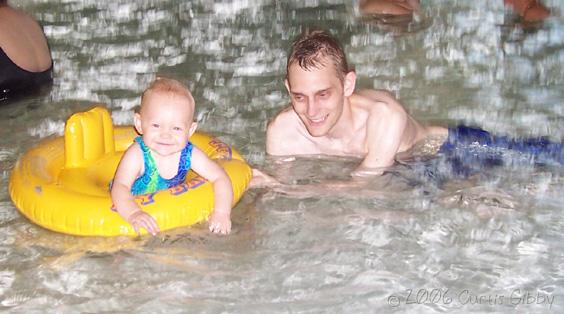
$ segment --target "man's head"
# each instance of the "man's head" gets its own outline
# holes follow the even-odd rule
[[[136,113],[134,119],[136,129],[143,137],[145,144],[155,152],[161,155],[166,155],[177,152],[182,150],[196,129],[197,125],[193,120],[194,118],[195,102],[191,94],[187,88],[179,82],[175,80],[164,78],[157,78],[144,92],[141,99],[141,107],[139,113]]]
[[[354,91],[356,76],[354,72],[349,70],[344,51],[336,39],[326,32],[318,30],[304,33],[293,43],[287,65],[287,75],[285,83],[292,100],[292,107],[312,136],[323,136],[334,130],[342,115],[345,102],[347,97],[351,96]]]
[[[343,81],[345,76],[349,71],[347,60],[343,50],[339,42],[327,32],[322,30],[306,30],[293,43],[287,62],[287,77],[292,64],[298,64],[302,69],[307,70],[317,69],[328,66],[327,61],[331,62],[340,80]]]

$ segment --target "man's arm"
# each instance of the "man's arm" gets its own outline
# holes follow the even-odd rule
[[[380,175],[384,172],[385,168],[393,165],[395,157],[401,145],[406,127],[408,123],[408,116],[402,105],[390,94],[387,92],[374,91],[372,95],[378,103],[371,110],[367,122],[367,131],[366,145],[368,153],[362,163],[352,174],[354,176],[361,176]]]

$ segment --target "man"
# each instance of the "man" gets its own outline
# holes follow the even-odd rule
[[[287,63],[287,75],[285,83],[291,99],[291,105],[278,114],[268,125],[266,148],[268,155],[292,155],[315,154],[354,156],[363,158],[362,164],[351,174],[358,176],[381,175],[386,167],[393,165],[396,154],[410,149],[419,141],[431,135],[446,136],[448,132],[444,127],[424,127],[409,116],[401,104],[388,91],[366,90],[355,92],[356,73],[349,68],[342,48],[336,40],[326,32],[317,30],[305,33],[294,42]]]
[[[545,138],[513,139],[503,136],[493,136],[481,129],[462,126],[447,128],[435,126],[423,126],[413,119],[389,92],[380,90],[363,90],[355,92],[356,73],[349,68],[342,48],[336,40],[326,32],[317,30],[302,34],[294,43],[288,58],[285,84],[291,99],[291,105],[280,112],[269,124],[267,129],[266,150],[268,154],[278,156],[324,154],[322,155],[353,156],[361,158],[362,162],[351,174],[355,177],[377,176],[393,165],[398,154],[403,153],[409,157],[411,150],[417,143],[426,142],[431,143],[436,152],[440,152],[452,167],[451,172],[456,175],[468,176],[486,167],[504,164],[504,152],[517,153],[514,162],[564,164],[564,151],[562,143],[552,143]],[[252,186],[281,185],[278,181],[255,169]],[[339,187],[355,187],[358,181],[352,185],[337,183]],[[433,171],[427,171],[433,176]]]

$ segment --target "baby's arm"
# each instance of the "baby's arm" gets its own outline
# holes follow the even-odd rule
[[[133,144],[127,149],[118,166],[112,185],[111,194],[112,200],[119,214],[132,225],[135,231],[139,232],[140,228],[146,229],[150,234],[155,235],[159,230],[158,226],[154,218],[145,212],[141,210],[134,200],[131,190],[133,183],[140,174],[142,170],[143,162],[142,152],[137,144]]]
[[[212,160],[200,150],[194,146],[192,154],[192,169],[207,180],[213,184],[214,196],[214,209],[209,218],[209,227],[210,231],[216,233],[229,234],[231,230],[231,220],[230,216],[233,199],[233,192],[231,182],[227,174],[217,163]]]

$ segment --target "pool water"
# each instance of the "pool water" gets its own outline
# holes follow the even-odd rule
[[[293,38],[309,25],[330,29],[341,41],[358,75],[358,88],[382,88],[392,90],[415,118],[427,124],[462,124],[478,126],[495,133],[521,137],[548,136],[559,143],[564,136],[564,2],[556,0],[543,1],[553,12],[543,25],[530,32],[511,22],[501,0],[456,1],[422,0],[422,12],[408,28],[387,28],[359,15],[357,1],[332,0],[288,1],[241,0],[231,1],[63,1],[25,0],[11,3],[36,17],[43,25],[51,47],[55,66],[53,86],[41,94],[0,104],[0,310],[9,313],[55,312],[244,313],[295,312],[299,313],[476,312],[564,312],[564,199],[561,166],[509,163],[466,178],[449,177],[441,184],[422,178],[418,166],[396,165],[389,173],[353,190],[337,192],[338,185],[351,180],[348,174],[359,163],[355,158],[310,156],[287,163],[264,155],[266,121],[288,104],[284,83],[286,52]],[[46,137],[62,134],[65,120],[74,112],[105,103],[117,124],[129,124],[141,91],[159,74],[179,79],[190,87],[195,97],[200,130],[214,134],[239,149],[250,164],[293,186],[285,191],[267,188],[249,190],[233,211],[233,232],[228,238],[209,234],[205,224],[173,230],[154,237],[126,238],[89,238],[68,236],[42,229],[21,216],[10,200],[7,189],[10,172],[19,156]],[[324,189],[305,187],[328,182]]]

